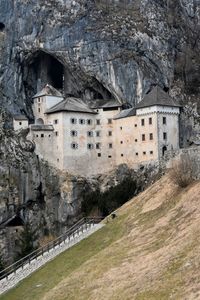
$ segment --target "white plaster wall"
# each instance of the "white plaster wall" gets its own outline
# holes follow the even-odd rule
[[[159,159],[162,158],[162,149],[165,145],[167,148],[167,150],[175,150],[179,149],[179,115],[177,114],[173,114],[159,113],[158,116],[158,136],[159,146],[158,144],[159,150]],[[167,134],[167,140],[164,140],[163,137],[163,133],[166,132]],[[163,125],[163,117],[166,117],[166,125]]]
[[[94,134],[92,137],[88,137],[87,134],[88,131],[92,131],[94,133],[95,123],[95,115],[90,113],[64,112],[63,115],[63,169],[65,169],[72,173],[83,175],[87,175],[92,171],[94,167],[94,163],[96,159],[95,140]],[[77,143],[78,147],[76,150],[71,147],[72,142]],[[71,136],[71,131],[76,131],[78,136]],[[88,149],[86,144],[92,144],[94,149]],[[77,122],[73,125],[70,118],[75,118]],[[92,120],[92,124],[88,126],[87,121],[88,119]],[[82,119],[86,122],[84,124],[80,124],[78,121]]]
[[[29,124],[28,125],[28,120],[14,120],[13,118],[13,126],[14,130],[17,130],[24,129],[28,128]]]
[[[150,162],[158,159],[158,146],[157,123],[157,114],[153,113],[143,116],[133,116],[126,118],[119,119],[115,120],[116,136],[116,164],[126,163],[131,167],[135,167],[135,165],[146,162]],[[143,127],[141,124],[141,119],[144,119],[145,124]],[[145,134],[145,141],[142,141],[142,134]],[[153,140],[150,140],[150,133],[154,134],[153,135]],[[149,124],[149,118],[152,118],[152,124]],[[153,150],[153,154],[149,153]]]

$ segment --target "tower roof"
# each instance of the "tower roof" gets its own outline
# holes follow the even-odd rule
[[[170,97],[168,93],[164,92],[159,86],[156,86],[156,87],[152,89],[152,91],[145,95],[143,99],[136,105],[136,109],[143,108],[151,106],[159,105],[160,106],[180,107],[181,105],[176,102]]]
[[[48,84],[46,84],[46,86],[39,92],[32,97],[35,98],[39,98],[37,97],[47,96],[62,97],[62,94],[56,89],[52,86]]]

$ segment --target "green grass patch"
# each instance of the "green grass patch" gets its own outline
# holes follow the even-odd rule
[[[125,215],[117,217],[117,218],[109,223],[104,227],[86,239],[82,241],[68,250],[63,253],[27,278],[25,279],[14,288],[6,293],[0,297],[1,300],[16,300],[20,299],[27,300],[33,300],[41,299],[44,295],[47,292],[53,288],[61,281],[69,276],[73,272],[89,259],[97,254],[110,245],[122,236],[126,229],[124,225]]]

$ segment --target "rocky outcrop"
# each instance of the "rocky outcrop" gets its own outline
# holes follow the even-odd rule
[[[199,100],[199,29],[200,23],[199,0],[166,0],[162,1],[154,0],[138,0],[134,1],[126,0],[82,0],[60,0],[52,1],[40,0],[36,3],[32,0],[12,2],[12,1],[2,0],[0,4],[0,85],[2,92],[1,103],[11,111],[18,111],[25,112],[30,118],[32,114],[30,106],[32,96],[40,87],[48,82],[59,88],[64,88],[65,93],[84,98],[117,98],[121,101],[132,105],[141,99],[142,95],[150,89],[152,85],[158,84],[166,90],[170,89],[172,95],[186,101],[190,99]]]

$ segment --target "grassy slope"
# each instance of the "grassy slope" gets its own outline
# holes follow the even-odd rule
[[[52,300],[73,299],[95,300],[110,299],[160,300],[171,299],[200,299],[200,290],[199,286],[200,278],[200,202],[200,183],[196,183],[187,188],[182,190],[172,184],[167,176],[118,210],[118,217],[114,220],[107,223],[105,227],[78,245],[67,251],[25,280],[15,288],[0,298],[1,300],[34,299]]]

